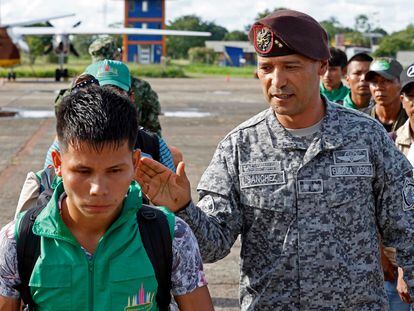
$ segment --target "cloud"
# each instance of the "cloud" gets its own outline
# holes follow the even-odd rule
[[[166,21],[171,20],[184,15],[195,14],[207,21],[212,21],[230,30],[243,30],[245,26],[253,22],[258,13],[267,9],[271,10],[277,7],[286,7],[304,12],[309,14],[319,21],[325,20],[332,16],[336,17],[343,26],[353,27],[356,15],[365,14],[374,22],[375,26],[380,26],[389,32],[405,29],[412,22],[412,12],[414,7],[411,0],[315,0],[311,1],[305,0],[280,0],[271,5],[269,0],[246,1],[234,0],[210,0],[206,1],[194,0],[166,0]],[[99,24],[123,21],[123,1],[102,0],[96,1],[74,0],[70,1],[60,0],[1,0],[2,6],[0,11],[2,19],[10,21],[68,13],[76,13],[77,17],[71,20],[54,22],[60,24],[75,22],[80,19],[84,25],[91,26]],[[106,16],[104,12],[105,2],[107,7]]]

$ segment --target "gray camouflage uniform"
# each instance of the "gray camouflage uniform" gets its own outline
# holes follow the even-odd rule
[[[404,276],[409,286],[413,287],[414,237],[414,183],[410,164],[398,151],[378,122],[362,114],[328,102],[321,129],[311,142],[293,136],[281,126],[271,109],[258,114],[232,131],[220,142],[213,158],[198,186],[200,200],[196,207],[192,203],[179,215],[189,223],[197,238],[204,261],[213,262],[225,257],[240,234],[242,242],[240,292],[241,310],[388,310],[380,258],[378,235],[382,237],[384,245],[398,248],[397,261],[405,270]]]

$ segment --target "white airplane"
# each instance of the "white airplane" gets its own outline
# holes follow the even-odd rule
[[[20,56],[16,44],[23,49],[28,49],[27,44],[22,40],[23,36],[28,35],[36,36],[53,35],[53,51],[58,55],[59,63],[59,67],[56,71],[55,76],[57,82],[62,77],[66,78],[68,74],[66,69],[63,68],[64,57],[71,53],[77,54],[73,48],[70,41],[70,35],[144,35],[202,36],[211,36],[209,32],[186,31],[159,29],[127,28],[123,27],[119,28],[103,27],[78,27],[80,22],[69,28],[53,27],[20,27],[22,26],[64,17],[72,16],[75,14],[69,14],[48,18],[39,19],[17,23],[0,25],[0,67],[11,67],[20,64]],[[15,79],[15,74],[10,77]]]

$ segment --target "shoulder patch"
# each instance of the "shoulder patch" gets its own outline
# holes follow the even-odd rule
[[[404,184],[403,190],[402,192],[404,205],[403,208],[404,211],[408,211],[414,209],[414,180],[411,178],[406,178]]]

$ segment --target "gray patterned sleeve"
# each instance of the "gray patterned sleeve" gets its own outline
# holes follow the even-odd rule
[[[13,220],[12,222],[3,227],[0,232],[0,295],[11,298],[19,298],[19,292],[13,287],[21,282],[18,274],[17,265],[16,245],[16,241],[14,235],[15,222]]]
[[[198,287],[201,287],[207,285],[207,283],[203,269],[203,265],[196,238],[188,225],[183,220],[176,216],[175,230],[173,242],[172,288],[172,293],[174,296],[178,296],[190,293]]]

